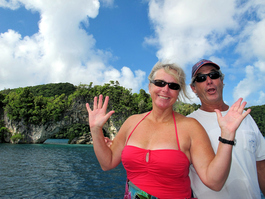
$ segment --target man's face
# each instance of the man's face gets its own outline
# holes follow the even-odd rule
[[[200,99],[202,103],[205,103],[210,104],[215,103],[221,100],[222,102],[223,98],[222,100],[223,85],[224,86],[223,82],[220,77],[216,79],[211,79],[208,75],[206,79],[206,80],[202,82],[195,82],[195,86],[191,86],[191,87],[193,91]],[[206,64],[200,68],[196,74],[196,76],[200,74],[207,74],[217,70],[215,67],[209,64]]]

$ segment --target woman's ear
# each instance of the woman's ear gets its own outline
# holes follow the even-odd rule
[[[148,86],[149,92],[150,94],[151,84],[150,82]]]

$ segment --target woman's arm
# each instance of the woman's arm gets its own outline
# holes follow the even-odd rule
[[[107,113],[106,112],[109,99],[108,95],[105,99],[104,104],[103,103],[103,96],[101,95],[100,94],[99,99],[95,96],[94,101],[93,109],[92,111],[88,103],[87,102],[86,106],[89,116],[89,122],[93,143],[94,150],[101,167],[104,171],[109,170],[114,168],[120,163],[121,159],[121,153],[123,149],[125,142],[126,138],[125,125],[122,126],[119,132],[115,138],[110,148],[106,144],[102,128],[103,128],[103,126],[114,112],[115,111],[111,111]]]
[[[233,146],[229,144],[219,143],[216,155],[214,156],[209,139],[205,131],[201,125],[198,123],[194,124],[195,128],[195,133],[192,133],[190,154],[191,152],[191,159],[195,169],[203,183],[210,188],[217,191],[221,190],[228,176],[230,168],[232,155],[232,150]],[[246,104],[244,101],[241,105],[242,99],[241,97],[230,109],[227,114],[223,118],[219,110],[216,110],[219,125],[221,129],[221,137],[228,140],[235,140],[235,133],[242,121],[250,112],[250,110],[243,112]]]

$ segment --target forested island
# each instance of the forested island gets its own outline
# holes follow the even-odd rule
[[[111,81],[103,85],[83,84],[76,86],[69,83],[61,83],[40,85],[36,86],[12,89],[7,89],[0,91],[0,142],[15,143],[43,143],[46,139],[53,138],[62,138],[69,139],[69,143],[73,143],[73,140],[83,136],[87,139],[91,139],[87,113],[84,106],[86,102],[93,104],[93,97],[101,94],[110,96],[108,110],[116,110],[105,128],[103,129],[106,136],[115,136],[121,125],[130,115],[142,113],[152,110],[152,103],[150,95],[141,89],[139,93],[132,93],[131,89],[128,89],[119,85],[119,82]],[[248,107],[252,109],[251,114],[258,126],[262,134],[265,135],[265,105]],[[188,104],[180,102],[176,102],[174,106],[174,110],[179,112],[184,115],[187,115],[200,107],[198,104]]]

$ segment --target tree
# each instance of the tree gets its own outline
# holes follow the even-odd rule
[[[251,115],[255,121],[260,130],[264,137],[265,135],[265,105],[260,105],[262,106],[252,106],[245,109],[245,110],[249,108],[251,109],[251,113],[250,113]]]
[[[200,105],[193,103],[194,104],[189,104],[181,102],[176,102],[174,105],[174,110],[179,113],[186,116],[187,115],[188,115],[199,108],[200,108]]]
[[[49,98],[41,96],[34,96],[30,91],[29,86],[24,88],[18,89],[9,93],[6,97],[4,101],[5,106],[5,110],[7,113],[9,118],[15,120],[23,120],[27,124],[31,123],[32,124],[37,124],[44,123],[48,121],[59,121],[63,115],[62,115],[64,111],[68,108],[67,98],[66,98],[65,94],[58,96],[51,97]]]
[[[64,118],[64,113],[74,102],[83,103],[83,104],[87,102],[93,106],[94,96],[101,94],[105,97],[107,94],[110,98],[107,112],[114,109],[116,113],[112,115],[111,119],[118,130],[126,119],[133,114],[139,114],[150,111],[152,108],[152,101],[150,95],[146,91],[142,89],[137,93],[132,93],[131,89],[126,88],[121,86],[118,81],[111,81],[102,85],[95,85],[91,82],[88,84],[81,84],[77,86],[67,83],[40,85],[32,87],[19,88],[15,89],[6,89],[0,92],[0,113],[2,114],[4,108],[9,118],[13,120],[21,120],[27,124],[43,124],[47,122],[58,121]],[[252,109],[251,114],[253,118],[256,122],[263,135],[265,134],[265,105],[249,107]],[[200,107],[200,105],[194,104],[188,104],[180,102],[176,102],[174,106],[174,110],[186,116]],[[62,130],[61,136],[67,136],[66,138],[72,137],[79,132],[86,132],[89,127],[78,124],[69,127],[70,129],[66,131]],[[0,128],[0,139],[3,139],[3,133],[8,129],[4,129],[4,123]]]
[[[0,143],[4,143],[5,142],[5,138],[6,134],[10,133],[9,132],[9,130],[5,127],[4,122],[2,119],[0,122]]]

